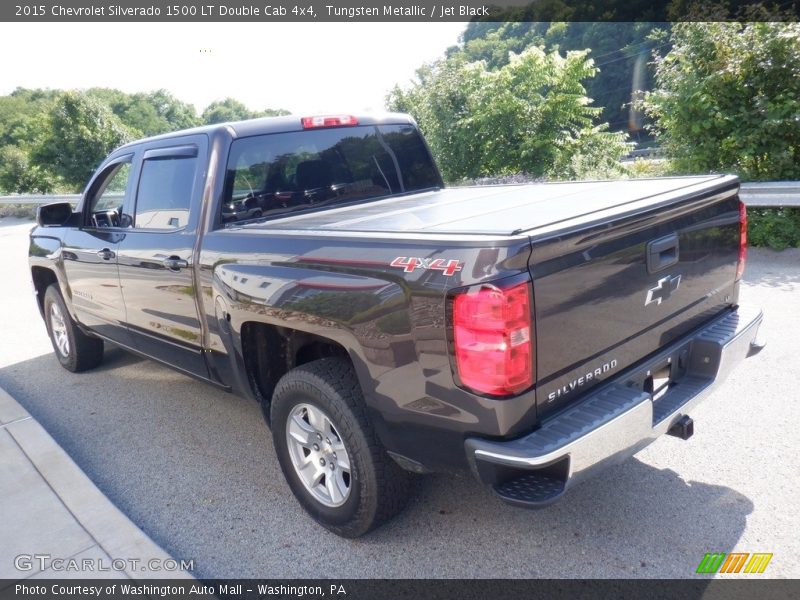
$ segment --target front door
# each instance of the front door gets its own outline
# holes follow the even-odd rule
[[[65,237],[62,253],[71,298],[77,320],[101,335],[122,344],[129,345],[130,341],[125,323],[126,315],[120,285],[117,261],[119,246],[127,232],[123,219],[123,204],[131,189],[131,154],[117,159],[105,168],[90,185],[84,204],[81,227],[70,230]]]

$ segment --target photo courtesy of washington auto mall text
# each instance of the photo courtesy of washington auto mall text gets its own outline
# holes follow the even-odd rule
[[[14,584],[15,597],[104,598],[142,597],[155,598],[177,598],[186,597],[211,599],[216,598],[241,598],[253,593],[260,597],[271,596],[304,598],[339,597],[348,596],[345,585],[338,583],[330,583],[310,585],[292,585],[275,582],[271,583],[254,580],[248,583],[226,583],[193,581],[181,582],[161,582],[147,583],[131,581],[127,582],[82,584],[63,581],[56,583],[43,582],[38,584],[19,582]]]
[[[13,0],[0,9],[0,600],[218,599],[488,600],[604,598],[704,600],[800,598],[800,434],[800,318],[800,0],[491,0]]]

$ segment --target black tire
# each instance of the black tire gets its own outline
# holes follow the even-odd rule
[[[326,358],[302,365],[285,374],[277,384],[271,403],[270,412],[274,446],[284,475],[293,493],[303,507],[317,522],[338,535],[349,538],[361,536],[388,520],[403,509],[410,495],[411,475],[398,466],[388,455],[379,441],[367,417],[363,396],[354,370],[348,359]],[[319,409],[328,416],[349,456],[349,492],[341,506],[329,506],[315,498],[303,482],[293,464],[286,433],[289,418],[301,405],[310,405]]]
[[[57,284],[52,284],[47,288],[44,298],[44,318],[47,330],[57,358],[63,367],[72,372],[78,372],[94,368],[102,362],[104,345],[102,340],[86,335],[71,318]],[[62,330],[68,344],[59,346],[58,335]],[[58,319],[56,315],[60,315],[63,328],[58,323]],[[55,332],[54,328],[61,331]]]

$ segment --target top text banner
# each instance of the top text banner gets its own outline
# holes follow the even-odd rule
[[[400,0],[383,2],[372,0],[227,0],[222,3],[211,0],[33,0],[3,0],[0,4],[0,21],[7,22],[127,22],[184,21],[207,22],[386,22],[488,21],[646,21],[650,22],[744,20],[793,20],[800,12],[800,0],[790,0],[779,3],[784,12],[778,15],[759,8],[763,1],[723,0],[709,12],[698,12],[693,1],[681,0],[650,0],[646,2],[623,0],[498,0],[483,3],[479,0]]]

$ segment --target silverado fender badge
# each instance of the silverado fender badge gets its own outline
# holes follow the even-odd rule
[[[678,289],[681,278],[681,274],[675,277],[667,276],[659,280],[656,286],[648,290],[645,305],[646,306],[654,302],[659,305],[665,300],[669,299],[674,291]]]
[[[401,256],[392,260],[390,264],[391,267],[403,268],[404,272],[411,273],[416,269],[429,270],[441,270],[445,276],[450,276],[462,270],[462,262],[454,259],[443,259],[439,258],[435,259],[427,258],[409,257]]]

